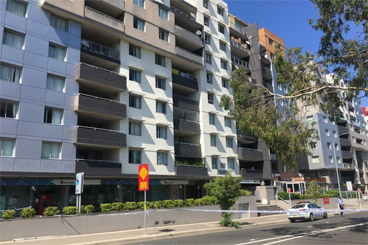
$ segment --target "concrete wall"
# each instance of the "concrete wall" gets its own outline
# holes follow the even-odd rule
[[[329,198],[329,204],[323,204],[323,198],[321,198],[317,199],[317,205],[323,208],[328,209],[337,209],[338,199],[339,198],[334,197],[333,198]],[[290,208],[289,202],[287,199],[286,202],[281,200],[271,200],[271,204],[276,205],[277,205],[282,208],[282,209],[287,210]],[[309,199],[306,199],[302,200],[292,200],[292,206],[293,206],[299,202],[302,201],[308,201],[313,202],[313,200]]]

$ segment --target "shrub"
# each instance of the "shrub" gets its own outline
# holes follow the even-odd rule
[[[194,204],[195,206],[199,206],[204,205],[202,203],[202,199],[200,198],[198,199],[194,199]]]
[[[168,208],[173,208],[174,206],[174,201],[172,200],[163,200],[162,203],[163,207]]]
[[[112,204],[110,203],[102,203],[101,205],[100,203],[100,208],[101,212],[111,212],[112,210]]]
[[[241,189],[240,192],[241,192],[241,196],[249,196],[253,195],[253,192],[249,190]]]
[[[193,198],[188,198],[190,199],[186,199],[185,202],[185,206],[195,206],[195,203]]]
[[[162,207],[162,202],[160,201],[153,201],[155,202],[151,202],[151,208],[158,209]]]
[[[143,211],[144,207],[144,201],[139,201],[141,202],[137,202],[137,207],[138,209],[142,209]]]
[[[43,213],[43,214],[47,216],[52,216],[60,214],[58,213],[60,212],[58,207],[55,207],[51,206],[46,208],[45,209]]]
[[[338,197],[339,195],[339,191],[337,190],[329,190],[324,193],[327,195],[331,195],[331,197]]]
[[[285,192],[280,192],[276,195],[279,197],[285,200],[288,200],[289,198],[289,193]],[[301,199],[300,194],[296,193],[291,193],[291,199],[293,200],[297,199]]]
[[[208,196],[203,196],[201,199],[202,206],[203,205],[211,205],[215,203],[215,201],[213,197],[206,195]]]
[[[92,205],[85,205],[87,206],[83,206],[83,212],[88,214],[96,212],[95,211],[95,207]]]
[[[137,205],[136,202],[126,202],[124,206],[124,209],[127,210],[132,210],[137,209]]]
[[[116,202],[112,203],[111,207],[111,211],[122,211],[124,208],[124,204],[121,202]]]
[[[20,216],[23,218],[32,218],[36,213],[36,211],[32,208],[26,208],[22,209]]]
[[[5,210],[2,214],[2,218],[5,219],[14,219],[15,215],[16,215],[16,211],[14,210]]]
[[[184,200],[180,199],[177,199],[173,201],[175,207],[180,207],[184,206]]]
[[[76,206],[67,206],[63,208],[63,213],[66,215],[75,215],[77,212],[77,210]]]

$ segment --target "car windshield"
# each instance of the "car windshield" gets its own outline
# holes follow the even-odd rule
[[[297,209],[306,207],[305,206],[305,204],[299,204],[294,206],[293,205],[292,209]]]

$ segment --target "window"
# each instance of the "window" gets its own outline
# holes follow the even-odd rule
[[[14,156],[14,150],[15,140],[10,138],[0,138],[0,156],[3,157],[10,157]]]
[[[142,123],[140,122],[134,122],[130,121],[129,124],[129,133],[130,135],[141,136],[142,134]]]
[[[233,169],[234,171],[235,167],[235,159],[233,158],[227,158],[228,169]]]
[[[52,58],[54,58],[58,60],[63,61],[65,60],[66,53],[66,49],[65,47],[61,47],[51,43],[49,45],[49,52],[48,56]]]
[[[145,21],[139,18],[134,16],[133,23],[133,27],[136,29],[143,31],[145,30]]]
[[[271,60],[274,60],[275,56],[273,53],[269,53],[271,54]]]
[[[224,16],[224,9],[222,7],[218,6],[217,7],[217,12],[219,15]]]
[[[159,28],[159,37],[160,39],[165,41],[168,42],[169,40],[169,32],[161,28]]]
[[[166,114],[166,104],[165,102],[157,101],[156,102],[156,111],[157,113],[161,113]]]
[[[211,43],[211,36],[209,34],[205,34],[205,44],[206,44],[210,45]]]
[[[211,125],[215,125],[216,115],[213,113],[209,113],[209,124]]]
[[[14,0],[8,0],[7,2],[6,9],[7,11],[20,16],[24,17],[26,13],[27,5],[26,3]]]
[[[55,28],[66,32],[68,31],[68,22],[67,20],[57,16],[53,15],[51,15],[50,25]]]
[[[204,24],[205,26],[209,26],[209,17],[205,15],[204,16]]]
[[[206,75],[207,79],[207,83],[208,83],[212,84],[213,82],[213,74],[209,72],[208,71]]]
[[[210,104],[214,104],[214,94],[209,92],[208,93],[208,103]]]
[[[327,116],[323,116],[323,120],[326,124],[328,121]]]
[[[140,164],[141,162],[141,150],[134,150],[130,149],[129,152],[129,163],[136,164]]]
[[[206,52],[205,57],[206,63],[211,64],[212,64],[212,55],[210,53]]]
[[[329,156],[329,159],[330,163],[333,163],[334,161],[333,157],[331,156]]]
[[[167,126],[161,126],[157,125],[156,128],[156,138],[168,139],[167,138]]]
[[[341,163],[341,158],[339,157],[337,157],[337,163]]]
[[[145,0],[133,0],[133,3],[138,6],[142,8],[144,8],[145,2]]]
[[[0,99],[0,117],[7,118],[16,118],[17,116],[18,106],[18,102],[11,101],[7,100]]]
[[[157,54],[155,54],[155,64],[165,67],[166,66],[165,57],[161,55]]]
[[[232,127],[231,123],[232,125],[232,119],[228,117],[224,117],[225,123],[225,127],[227,127],[231,128]]]
[[[339,150],[339,145],[337,144],[335,144],[335,150],[339,151],[337,150]]]
[[[137,109],[141,109],[142,107],[142,100],[141,96],[137,96],[137,95],[130,94],[129,97],[129,107],[132,107]]]
[[[221,68],[227,70],[227,61],[221,59]]]
[[[337,137],[337,132],[335,131],[333,131],[333,136],[336,137]]]
[[[59,109],[45,107],[44,116],[44,123],[57,124],[61,125],[62,123],[62,118],[63,110]]]
[[[226,46],[227,46],[226,42],[220,41],[219,42],[220,50],[224,51],[225,53],[226,51]]]
[[[130,44],[129,45],[129,55],[139,58],[141,58],[141,48],[137,46]]]
[[[131,68],[129,70],[129,80],[134,81],[140,83],[141,83],[141,71]]]
[[[312,163],[319,163],[320,162],[319,157],[320,156],[312,156]]]
[[[214,147],[216,147],[217,143],[216,140],[217,142],[216,135],[217,134],[210,134],[210,145]]]
[[[21,68],[19,67],[3,63],[0,63],[0,79],[3,80],[12,82],[19,83],[21,75]]]
[[[159,7],[159,16],[164,19],[167,20],[168,20],[168,10],[160,6]]]
[[[203,0],[203,7],[208,8],[209,1],[207,0]]]
[[[313,121],[313,116],[308,116],[306,120],[308,124],[309,123],[312,123]]]
[[[3,42],[3,44],[10,46],[17,49],[21,49],[23,48],[24,40],[24,34],[19,33],[12,31],[8,29],[4,29]]]
[[[328,149],[332,149],[332,146],[330,142],[327,142],[327,145]]]
[[[233,148],[233,137],[226,137],[226,147],[231,148]]]
[[[49,142],[43,142],[42,145],[42,152],[41,157],[44,159],[60,159],[60,157],[61,143]]]
[[[58,92],[62,92],[64,91],[65,79],[65,78],[49,74],[47,76],[47,81],[46,88],[50,90]]]
[[[229,80],[225,78],[222,78],[222,87],[227,88],[229,88]]]
[[[274,46],[274,42],[270,37],[269,40],[269,45]]]
[[[211,160],[212,169],[217,169],[218,167],[217,160],[218,158],[214,156],[213,157],[212,155]]]
[[[219,23],[218,25],[218,29],[220,33],[225,34],[225,26]]]
[[[157,152],[157,165],[168,165],[168,153],[166,152]]]
[[[326,136],[330,136],[330,133],[328,129],[325,129],[325,134]]]
[[[156,76],[156,88],[160,88],[161,89],[166,90],[166,79],[161,77]]]

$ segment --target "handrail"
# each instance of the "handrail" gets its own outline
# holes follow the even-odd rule
[[[249,49],[244,47],[242,44],[234,40],[231,40],[231,44],[245,51],[249,51]]]
[[[81,64],[86,65],[94,69],[96,69],[104,71],[120,76],[123,76],[118,73],[114,71],[109,70],[104,68],[99,67],[86,63],[82,62],[78,63]]]
[[[104,16],[105,17],[118,22],[124,25],[124,22],[113,17],[99,11],[95,9],[88,6],[85,7],[85,8],[90,10],[96,13]]]
[[[170,8],[175,12],[176,12],[189,19],[193,21],[195,21],[195,18],[191,16],[176,8],[171,6]]]
[[[177,144],[187,145],[199,147],[199,145],[197,144],[182,142],[174,142],[174,145]]]
[[[201,38],[199,36],[192,32],[180,26],[176,25],[175,24],[175,28],[180,29],[178,30],[183,31],[191,35],[193,35],[200,39],[201,41]]]
[[[111,132],[120,133],[124,133],[125,135],[125,132],[123,131],[114,130],[102,128],[92,127],[80,125],[77,125],[76,128],[83,128],[99,131],[104,131]]]
[[[193,74],[189,73],[183,72],[177,69],[174,69],[178,71],[178,73],[174,73],[172,72],[173,74],[186,78],[191,79],[196,81],[196,78]],[[173,72],[174,67],[172,70]]]
[[[276,200],[280,200],[284,202],[285,202],[285,203],[290,205],[290,203],[284,199],[278,196],[276,192]]]
[[[175,95],[175,97],[177,97],[182,98],[186,100],[190,100],[194,102],[199,105],[199,101],[195,100],[191,98],[176,94],[177,93],[173,93],[173,100]]]
[[[184,49],[180,47],[176,46],[176,48],[187,53],[191,55],[198,56],[196,57],[202,58],[202,56],[196,54]]]
[[[249,67],[249,66],[248,62],[242,60],[237,57],[236,57],[232,55],[231,57],[231,61],[236,64],[239,65],[243,66],[247,68]]]
[[[119,60],[120,56],[120,52],[119,51],[109,47],[92,41],[85,39],[81,39],[81,48],[89,51],[93,53],[97,53],[111,58]],[[104,49],[107,50],[107,53],[103,51]],[[85,42],[87,42],[88,46],[87,46]],[[97,47],[97,50],[93,49]]]
[[[101,162],[116,163],[123,163],[121,162],[114,161],[108,160],[104,160],[90,159],[76,158],[75,161],[90,161],[102,163]]]
[[[255,151],[262,152],[262,150],[255,149],[251,148],[239,147],[237,148],[242,150],[245,149],[243,150]]]
[[[109,99],[105,98],[92,95],[82,93],[78,93],[77,95],[81,95],[89,97],[96,99],[102,100],[110,102],[114,102],[124,105],[124,104],[119,101]]]

